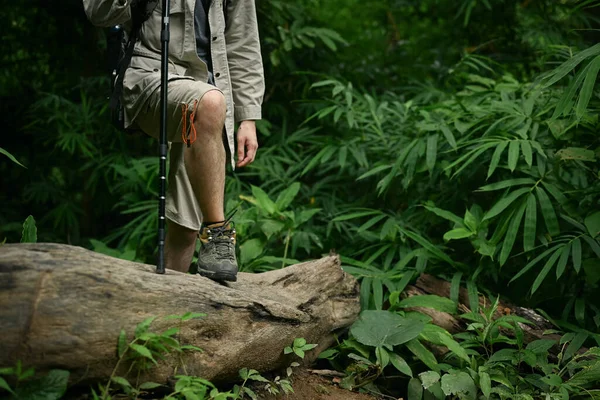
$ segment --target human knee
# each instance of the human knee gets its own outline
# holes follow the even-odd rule
[[[212,90],[204,94],[198,105],[196,122],[200,132],[208,134],[213,133],[221,134],[222,127],[224,123],[226,111],[226,104],[224,96],[221,91]]]

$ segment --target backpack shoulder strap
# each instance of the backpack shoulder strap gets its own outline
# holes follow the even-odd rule
[[[118,107],[122,93],[124,76],[127,69],[130,63],[137,40],[143,24],[152,14],[157,5],[159,0],[133,0],[130,5],[131,9],[131,19],[132,25],[129,33],[125,51],[116,68],[116,78],[110,100],[110,108],[114,109]]]

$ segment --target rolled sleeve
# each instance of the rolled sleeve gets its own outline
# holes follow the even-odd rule
[[[84,10],[89,20],[93,25],[101,27],[108,27],[110,26],[124,23],[130,20],[131,16],[130,9],[131,0],[83,0]]]
[[[234,117],[236,121],[255,120],[260,120],[262,117],[262,110],[261,106],[235,106],[234,111]]]

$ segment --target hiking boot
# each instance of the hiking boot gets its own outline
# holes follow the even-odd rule
[[[202,244],[198,254],[197,273],[201,275],[217,281],[230,281],[235,282],[237,278],[238,267],[235,253],[236,233],[231,224],[227,221],[224,223],[220,223],[204,226],[200,232],[200,240]]]

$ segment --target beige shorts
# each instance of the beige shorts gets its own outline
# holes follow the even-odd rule
[[[184,152],[187,147],[182,138],[183,118],[182,104],[187,104],[191,112],[195,102],[199,102],[205,93],[219,88],[204,82],[188,79],[178,79],[169,81],[168,92],[167,114],[169,118],[167,122],[167,138],[169,142],[169,170],[167,184],[166,209],[166,217],[177,224],[196,231],[200,230],[202,219],[202,214],[197,200],[192,189],[184,164]],[[160,87],[151,95],[134,122],[142,131],[159,140],[161,103],[160,98]],[[195,118],[201,118],[201,115],[196,115]],[[189,132],[189,121],[186,125]]]

